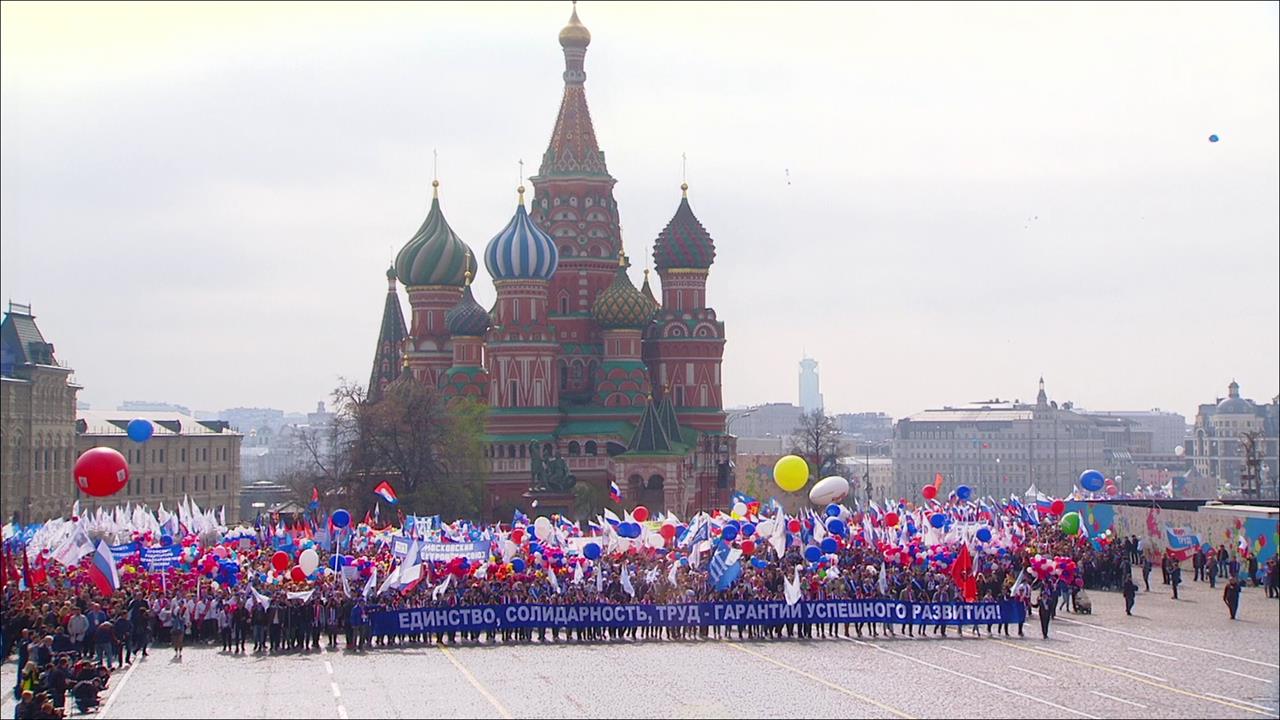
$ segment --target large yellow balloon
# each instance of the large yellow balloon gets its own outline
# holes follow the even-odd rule
[[[803,488],[808,481],[809,473],[808,465],[804,459],[795,455],[788,455],[781,458],[776,462],[773,473],[776,484],[783,490],[787,492],[794,492]]]

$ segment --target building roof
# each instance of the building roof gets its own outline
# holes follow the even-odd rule
[[[495,281],[516,279],[529,280],[550,280],[558,265],[558,249],[550,237],[533,223],[528,215],[523,202],[523,185],[519,190],[520,201],[513,216],[507,225],[489,241],[485,251],[485,266]]]
[[[628,451],[632,452],[655,453],[667,453],[672,451],[671,442],[662,426],[654,404],[650,398],[640,419],[635,431],[628,446]]]
[[[0,375],[11,376],[15,367],[26,365],[41,365],[56,366],[53,344],[47,343],[35,322],[30,306],[9,302],[9,309],[0,325]]]
[[[1032,408],[1016,409],[1009,407],[965,407],[963,408],[948,408],[929,410],[910,416],[906,419],[911,422],[943,422],[962,423],[985,422],[1007,422],[1031,420],[1034,414]]]
[[[408,334],[396,287],[396,275],[393,268],[387,271],[388,288],[377,346],[367,393],[369,400],[376,402],[380,398],[385,385],[395,380],[399,375],[404,341]]]
[[[624,253],[619,260],[619,264],[612,283],[598,295],[591,309],[592,316],[601,327],[607,329],[641,329],[649,323],[657,309],[656,303],[635,288],[627,272],[629,261]]]
[[[468,272],[463,293],[456,305],[448,311],[445,317],[445,323],[451,336],[483,336],[488,329],[490,324],[489,314],[474,298],[471,288],[471,276]]]
[[[226,421],[218,420],[199,420],[191,416],[173,412],[160,412],[105,410],[78,410],[77,415],[77,433],[81,435],[127,435],[127,426],[130,421],[139,417],[152,421],[154,428],[153,437],[185,435],[241,435],[231,429]]]

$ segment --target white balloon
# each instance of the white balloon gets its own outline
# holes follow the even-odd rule
[[[828,476],[817,483],[810,489],[809,498],[813,504],[823,506],[833,503],[837,503],[846,498],[850,489],[849,483],[845,478],[838,476]]]
[[[665,539],[660,535],[655,533],[647,536],[646,541],[649,546],[656,549],[664,547]]]
[[[1174,454],[1180,457],[1185,454],[1185,449],[1183,445],[1179,445],[1174,448]]]
[[[534,523],[534,527],[539,540],[545,540],[550,538],[552,533],[552,525],[550,520],[544,516],[539,516]]]
[[[298,564],[305,574],[309,575],[316,570],[319,565],[319,560],[318,553],[312,548],[308,548],[299,555]]]
[[[766,538],[772,535],[775,521],[772,519],[768,519],[762,521],[756,525],[756,536],[762,538]]]

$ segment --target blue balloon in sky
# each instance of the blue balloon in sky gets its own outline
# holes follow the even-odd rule
[[[929,520],[932,527],[940,529],[947,523],[947,516],[940,513],[931,515]]]
[[[820,560],[822,556],[822,552],[820,548],[816,546],[810,545],[805,548],[803,555],[808,562],[816,562]]]
[[[599,544],[595,543],[587,543],[583,548],[583,554],[587,559],[594,560],[598,559],[601,555],[601,548]]]
[[[991,542],[992,534],[990,529],[986,527],[980,527],[976,533],[976,536],[978,540],[984,543]]]
[[[825,537],[820,544],[820,549],[825,553],[832,554],[838,551],[838,542],[832,537]]]
[[[1211,134],[1209,137],[1209,141],[1212,143],[1215,143],[1219,141],[1219,136],[1215,134]]]
[[[956,489],[957,497],[962,501],[968,501],[972,494],[972,489],[966,485],[959,485]]]
[[[1080,477],[1080,484],[1086,490],[1092,492],[1100,491],[1103,487],[1105,482],[1105,477],[1101,472],[1093,469],[1090,469],[1083,472]]]
[[[722,539],[726,541],[731,541],[737,537],[739,530],[737,525],[731,523],[724,526],[722,530]]]
[[[351,521],[351,517],[349,511],[343,509],[339,509],[334,511],[331,517],[331,522],[334,527],[341,529],[348,527]]]
[[[140,443],[145,442],[151,438],[154,432],[154,428],[152,424],[149,420],[142,418],[135,418],[128,423],[127,428],[127,434],[130,439]]]

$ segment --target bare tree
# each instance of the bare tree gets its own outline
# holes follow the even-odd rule
[[[840,432],[833,417],[824,414],[821,409],[802,415],[791,437],[792,453],[803,457],[809,465],[814,479],[836,472],[840,448]]]

